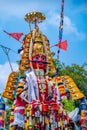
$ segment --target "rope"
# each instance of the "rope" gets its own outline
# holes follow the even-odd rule
[[[29,21],[29,27],[31,33],[31,25]]]

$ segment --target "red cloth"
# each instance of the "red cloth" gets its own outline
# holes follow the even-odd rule
[[[10,123],[13,123],[14,119],[10,119]]]
[[[17,112],[21,114],[24,114],[26,103],[26,102],[19,97],[17,97],[16,100],[15,104],[16,108],[15,106],[16,111],[15,109],[14,112]],[[20,107],[25,107],[22,109],[20,109]],[[19,108],[18,110],[16,109]]]
[[[4,128],[4,120],[1,120],[0,118],[0,128]]]

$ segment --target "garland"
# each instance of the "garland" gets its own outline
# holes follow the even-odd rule
[[[60,19],[59,32],[59,44],[60,42],[61,44],[63,32],[63,26],[64,20],[63,22],[64,18],[64,0],[62,0],[61,7],[61,12]],[[58,55],[59,57],[60,49],[60,44],[59,45]]]

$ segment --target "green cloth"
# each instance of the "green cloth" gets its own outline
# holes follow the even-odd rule
[[[62,102],[66,111],[70,112],[74,110],[75,108],[75,103],[73,99],[67,100],[69,99],[65,98],[62,100]]]

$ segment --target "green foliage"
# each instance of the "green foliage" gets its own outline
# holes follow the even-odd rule
[[[87,70],[84,69],[83,66],[80,66],[76,64],[72,64],[72,66],[66,66],[64,71],[63,72],[70,76],[74,81],[77,85],[79,89],[83,92],[86,97],[87,97]]]
[[[6,109],[6,113],[5,124],[5,129],[8,130],[9,130],[10,118],[10,109]]]
[[[58,75],[60,76],[67,75],[71,77],[74,81],[78,87],[84,94],[87,98],[87,70],[85,69],[87,65],[87,63],[85,63],[81,66],[80,66],[76,64],[72,64],[71,66],[67,65],[69,66],[65,66],[65,64],[60,62],[57,58],[54,58],[55,55],[53,55],[54,65],[55,63],[56,69],[57,67],[59,71]]]
[[[11,107],[12,103],[13,105],[13,100],[7,99],[6,104],[6,106]]]
[[[55,58],[55,53],[53,52],[51,52],[52,58],[53,56],[53,61],[56,68],[56,69],[60,70],[59,71],[58,75],[63,75],[61,74],[63,69],[65,68],[65,64],[60,62],[58,58]]]
[[[13,102],[13,100],[7,99],[6,104],[7,107],[6,108],[5,121],[5,129],[8,130],[9,130],[10,118],[11,107]]]

